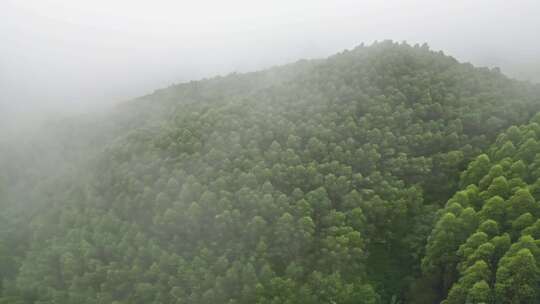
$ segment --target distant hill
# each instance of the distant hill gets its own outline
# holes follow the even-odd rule
[[[540,87],[510,79],[495,69],[476,68],[424,46],[387,41],[342,52],[326,59],[299,62],[254,73],[235,74],[171,86],[126,103],[107,113],[82,116],[50,124],[25,140],[6,138],[0,149],[0,271],[1,280],[0,303],[261,303],[424,303],[445,298],[449,288],[458,290],[461,299],[470,286],[466,272],[452,272],[451,280],[436,269],[438,261],[457,266],[458,258],[452,255],[469,235],[446,243],[453,258],[447,263],[436,249],[441,223],[454,205],[445,203],[459,190],[480,180],[469,164],[488,148],[508,126],[525,124],[540,108]],[[529,264],[530,253],[517,252]]]

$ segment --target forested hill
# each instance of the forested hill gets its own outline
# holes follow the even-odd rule
[[[322,60],[300,62],[255,73],[236,74],[172,86],[124,104],[108,114],[61,122],[41,132],[39,143],[20,146],[6,140],[0,150],[0,277],[0,303],[154,303],[227,304],[406,303],[432,303],[455,293],[459,302],[470,288],[465,264],[457,258],[468,234],[450,244],[443,239],[438,243],[441,222],[452,203],[439,211],[454,192],[478,180],[472,168],[459,175],[476,156],[483,154],[505,128],[526,123],[540,108],[540,87],[507,78],[496,69],[476,68],[428,48],[386,41],[356,48]],[[457,253],[445,261],[438,247],[441,242]],[[508,242],[515,242],[516,236],[509,234]]]

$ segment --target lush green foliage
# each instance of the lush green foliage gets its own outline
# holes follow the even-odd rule
[[[376,303],[403,300],[420,302],[449,294],[479,302],[500,296],[527,299],[534,296],[536,244],[532,237],[517,238],[525,228],[533,232],[537,214],[531,178],[515,179],[523,174],[531,177],[535,143],[524,139],[536,136],[534,124],[504,134],[488,156],[479,156],[459,178],[468,161],[483,152],[502,129],[525,122],[539,109],[538,88],[510,80],[496,70],[479,69],[423,47],[386,42],[367,47],[361,46],[323,60],[301,62],[256,73],[237,74],[173,86],[126,104],[107,116],[70,123],[70,131],[54,141],[46,140],[41,149],[3,150],[4,182],[0,230],[0,265],[2,284],[0,303],[291,303]],[[486,243],[500,257],[500,267],[493,268],[492,260],[483,260],[475,248]],[[467,204],[461,202],[470,196],[462,191],[455,195],[441,214],[435,213],[458,187],[477,193]],[[424,298],[407,290],[427,285],[435,291]],[[493,161],[500,162],[500,173],[492,173]],[[517,281],[524,287],[517,293],[510,289]],[[515,201],[516,209],[506,210],[507,200]],[[420,277],[426,239],[431,234],[422,265],[424,276]],[[479,218],[493,219],[479,226]],[[41,150],[54,151],[49,158]],[[50,160],[60,156],[64,163]]]
[[[425,273],[433,277],[432,283],[446,295],[445,303],[533,303],[540,296],[538,286],[539,281],[540,243],[540,169],[540,113],[529,124],[519,127],[513,126],[499,136],[488,152],[477,157],[461,175],[461,189],[448,202],[445,208],[439,212],[438,220],[429,239],[425,257],[422,264]]]

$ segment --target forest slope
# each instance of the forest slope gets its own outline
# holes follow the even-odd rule
[[[459,174],[470,160],[480,154],[508,126],[525,123],[540,107],[540,88],[508,79],[495,69],[476,68],[424,47],[385,42],[361,47],[321,60],[300,62],[255,73],[237,74],[173,86],[123,105],[113,113],[94,122],[62,140],[78,156],[92,150],[91,156],[77,158],[65,173],[48,179],[38,187],[23,176],[14,188],[10,176],[44,164],[17,153],[3,153],[4,181],[0,229],[1,298],[6,303],[373,303],[412,299],[408,288],[421,274],[420,264],[436,212],[458,187]]]

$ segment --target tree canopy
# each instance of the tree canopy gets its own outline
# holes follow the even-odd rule
[[[0,303],[191,303],[266,304],[289,303],[431,303],[440,299],[448,303],[528,303],[538,296],[538,276],[540,217],[540,157],[540,116],[530,117],[540,109],[540,87],[508,79],[497,69],[478,68],[422,46],[386,41],[340,53],[323,60],[303,61],[258,72],[225,76],[175,85],[123,104],[109,113],[80,117],[53,124],[37,133],[35,142],[4,141],[0,147]]]

